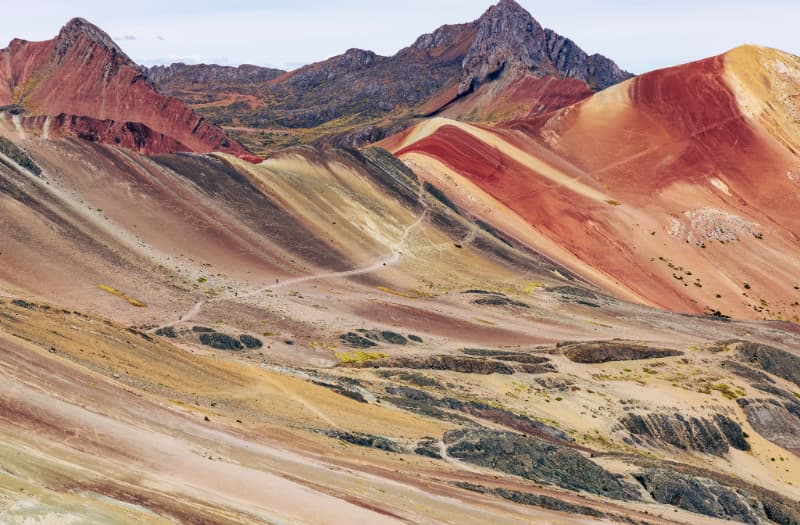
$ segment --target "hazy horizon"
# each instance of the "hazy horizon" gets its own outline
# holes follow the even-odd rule
[[[339,1],[335,5],[317,0],[298,3],[285,0],[233,0],[224,4],[207,0],[169,3],[143,0],[128,8],[95,0],[75,0],[68,5],[52,0],[41,0],[34,10],[24,3],[5,7],[8,18],[16,22],[0,28],[2,47],[12,39],[41,40],[52,38],[68,19],[82,16],[103,29],[136,61],[147,66],[177,62],[230,65],[249,64],[292,69],[333,56],[355,47],[390,56],[411,43],[421,34],[428,33],[442,25],[467,22],[478,18],[495,0],[440,0],[434,6],[422,1],[366,3],[356,0]],[[518,0],[542,25],[574,40],[588,53],[603,53],[634,74],[712,56],[742,44],[753,43],[800,54],[800,37],[792,23],[800,13],[800,6],[786,1],[766,1],[757,6],[738,0],[730,2],[681,0],[667,4],[648,0],[624,0],[612,2]]]

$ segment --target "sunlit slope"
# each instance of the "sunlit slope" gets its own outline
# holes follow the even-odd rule
[[[747,317],[793,319],[800,313],[798,288],[800,218],[794,212],[800,202],[800,160],[797,156],[799,127],[796,121],[800,73],[797,58],[778,51],[744,46],[721,56],[686,65],[650,73],[605,90],[576,105],[539,118],[517,121],[494,130],[441,120],[426,122],[384,143],[422,175],[451,188],[455,197],[473,212],[601,286],[624,297],[678,311],[711,312]],[[521,231],[517,219],[525,221],[535,233]],[[497,211],[497,201],[515,215]]]
[[[336,288],[349,296],[354,319],[378,315],[370,294],[425,297],[467,288],[526,286],[532,282],[550,284],[567,282],[567,274],[539,255],[514,248],[433,197],[406,167],[387,153],[372,149],[363,153],[305,148],[289,150],[257,166],[231,155],[206,156],[187,154],[148,157],[119,148],[76,140],[22,136],[14,127],[1,129],[7,140],[0,164],[0,207],[2,211],[0,289],[98,312],[121,321],[157,326],[182,319],[191,310],[191,317],[240,299],[256,307],[269,299],[273,287],[308,282]],[[491,333],[486,326],[475,326],[480,331]]]

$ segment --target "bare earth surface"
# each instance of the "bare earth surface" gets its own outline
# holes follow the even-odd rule
[[[527,75],[481,84],[445,110],[372,147],[352,150],[289,147],[260,162],[176,100],[157,93],[104,33],[77,20],[48,42],[16,41],[0,55],[0,72],[24,82],[0,87],[0,345],[0,524],[150,523],[699,524],[741,523],[792,525],[800,524],[800,226],[798,222],[800,58],[773,50],[746,46],[704,61],[637,77],[592,94],[585,79]],[[496,31],[512,49],[519,32],[506,30],[516,3],[506,0],[468,26],[447,26],[417,43],[452,38],[462,59],[469,48],[496,49],[475,35]],[[81,59],[97,76],[109,71],[105,88],[134,81],[138,88],[91,92],[108,103],[100,108],[66,96],[90,77],[73,74]],[[562,38],[538,28],[520,64],[541,51],[555,69]],[[469,73],[490,79],[491,70],[478,60]],[[607,59],[581,55],[578,66]]]

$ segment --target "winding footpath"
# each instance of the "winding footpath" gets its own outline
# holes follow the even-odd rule
[[[402,249],[406,244],[410,235],[426,218],[429,211],[425,210],[413,223],[407,226],[398,242],[391,246],[391,254],[371,264],[350,270],[318,274],[290,279],[260,288],[250,292],[233,297],[240,299],[246,299],[263,294],[268,291],[272,291],[289,286],[314,281],[335,278],[351,277],[370,273],[395,264],[400,260],[403,254]],[[219,301],[231,299],[230,295],[213,299],[197,301],[189,310],[174,321],[157,328],[161,329],[171,327],[181,322],[186,322],[195,318],[206,304]]]

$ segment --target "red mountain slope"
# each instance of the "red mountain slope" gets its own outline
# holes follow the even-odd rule
[[[795,212],[800,202],[800,130],[795,120],[800,112],[800,59],[771,49],[744,47],[715,58],[644,75],[599,93],[582,102],[549,115],[512,122],[492,130],[443,120],[427,122],[385,143],[423,176],[445,187],[460,204],[501,229],[620,295],[673,310],[695,312],[710,311],[756,318],[797,319],[800,314],[800,219]]]
[[[8,47],[0,52],[0,105],[10,106],[14,113],[25,112],[19,122],[26,127],[37,125],[45,126],[43,133],[71,133],[86,138],[130,147],[149,154],[179,151],[209,152],[220,151],[241,155],[249,154],[244,147],[227,137],[221,129],[208,122],[176,98],[161,95],[141,71],[104,32],[82,19],[74,19],[64,26],[56,38],[44,42],[12,41]],[[45,120],[31,120],[30,116],[59,117]]]

